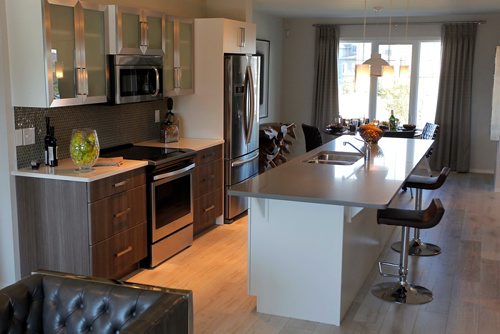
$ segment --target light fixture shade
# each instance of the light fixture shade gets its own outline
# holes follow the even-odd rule
[[[379,77],[382,76],[382,67],[385,66],[390,66],[388,62],[383,59],[382,58],[380,53],[373,53],[371,57],[362,64],[365,64],[370,65],[370,75]]]
[[[55,63],[55,71],[56,77],[57,79],[61,79],[64,78],[64,68],[63,63],[59,61]]]
[[[361,78],[369,77],[370,75],[370,65],[366,64],[357,64],[355,68],[355,76],[356,80],[360,79]]]
[[[386,65],[382,66],[382,73],[383,77],[390,77],[394,76],[394,67],[390,65]]]
[[[410,72],[410,66],[408,65],[401,65],[399,71],[399,75],[400,77],[405,76],[409,76]]]

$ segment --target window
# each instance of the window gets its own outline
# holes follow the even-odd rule
[[[347,118],[359,118],[368,117],[368,111],[370,92],[370,81],[367,77],[360,80],[356,80],[355,73],[355,68],[356,64],[360,64],[364,59],[368,59],[371,53],[371,43],[340,43],[339,48],[338,64],[339,98],[339,114]]]
[[[421,41],[398,44],[364,43],[342,41],[339,45],[338,71],[339,95],[339,111],[341,116],[345,118],[359,118],[366,117],[383,121],[387,121],[392,110],[401,123],[414,123],[421,129],[426,122],[434,122],[439,82],[441,42],[437,41]],[[363,78],[356,80],[355,66],[370,57],[372,51],[376,51],[394,67],[394,74],[390,76]]]

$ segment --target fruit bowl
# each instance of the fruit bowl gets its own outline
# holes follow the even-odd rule
[[[90,129],[74,129],[72,133],[70,144],[70,155],[73,162],[78,168],[81,171],[87,171],[91,169],[94,165],[96,161],[99,156],[99,143],[96,130]]]
[[[414,130],[416,127],[416,125],[412,124],[403,124],[403,128],[406,130]]]
[[[370,124],[362,125],[359,127],[359,131],[360,135],[365,142],[372,144],[377,144],[380,139],[383,135],[383,131],[375,125],[371,123]]]

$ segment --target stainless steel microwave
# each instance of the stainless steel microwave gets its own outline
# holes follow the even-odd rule
[[[147,101],[158,100],[163,98],[163,56],[139,55],[108,55],[108,102],[115,104],[129,103]]]

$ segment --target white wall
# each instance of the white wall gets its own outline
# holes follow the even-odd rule
[[[491,116],[491,107],[495,50],[495,46],[500,44],[500,13],[488,15],[460,16],[419,18],[419,21],[472,20],[486,20],[487,23],[479,26],[477,35],[472,92],[471,171],[493,173],[495,162],[495,156],[496,148],[495,143],[489,140],[489,127]],[[362,22],[362,19],[340,20],[310,19],[288,19],[284,21],[285,28],[283,72],[282,118],[287,118],[299,124],[303,122],[312,124],[312,105],[314,70],[314,42],[315,34],[314,23],[337,23]],[[415,25],[410,27],[409,35],[427,36],[431,37],[437,33],[436,27],[431,25]],[[343,35],[362,39],[362,26],[340,27],[341,38]],[[381,34],[388,36],[387,24],[379,26],[367,26],[367,38]],[[393,38],[404,38],[403,29],[400,25],[400,29],[392,30]],[[303,136],[302,131],[298,131],[300,144],[304,151]]]
[[[253,8],[253,4],[252,0],[206,0],[206,17],[213,18],[226,18],[241,21],[252,22],[253,20],[252,16]]]
[[[260,119],[261,123],[276,122],[289,122],[289,120],[281,116],[282,79],[283,59],[283,19],[256,11],[255,10],[253,15],[257,30],[257,39],[270,40],[269,94],[268,109],[269,110],[268,117]]]
[[[0,5],[0,158],[0,204],[0,287],[13,283],[16,279],[16,275],[18,272],[15,259],[18,259],[17,244],[17,231],[16,216],[16,211],[14,206],[15,190],[13,179],[10,175],[10,170],[14,168],[16,160],[13,139],[14,128],[13,109],[11,104],[10,91],[9,58],[7,44],[7,29],[5,9],[5,2],[1,0]]]

